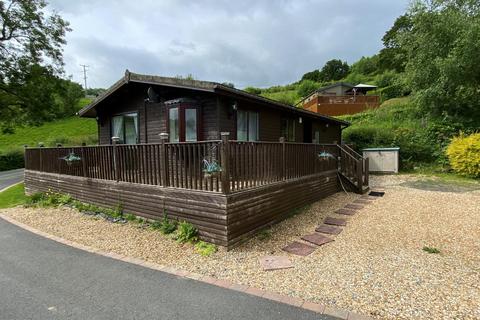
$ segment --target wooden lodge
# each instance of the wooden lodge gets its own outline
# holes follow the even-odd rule
[[[319,89],[313,92],[299,103],[305,110],[328,116],[335,116],[359,113],[366,110],[379,107],[380,103],[380,97],[377,95],[367,95],[368,91],[376,89],[375,86],[363,84],[354,85],[347,83],[339,82]]]
[[[160,219],[166,211],[169,218],[191,222],[198,228],[201,239],[228,247],[233,246],[262,228],[281,220],[293,210],[337,192],[343,188],[360,193],[368,190],[368,161],[347,146],[341,144],[341,131],[348,123],[244,92],[218,83],[134,74],[127,71],[124,77],[91,104],[80,111],[79,116],[96,118],[98,125],[99,145],[49,148],[27,148],[25,154],[25,182],[27,193],[51,190],[68,194],[81,201],[112,207],[121,204],[126,212],[152,219]]]

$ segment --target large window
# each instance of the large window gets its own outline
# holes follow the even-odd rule
[[[169,136],[171,142],[190,142],[198,140],[198,112],[197,108],[189,106],[178,106],[176,107],[170,107],[168,110],[168,116]]]
[[[112,126],[111,130],[112,134],[112,137],[119,137],[119,143],[124,144],[134,144],[138,143],[138,117],[137,113],[127,113],[129,114],[118,115],[112,117]]]
[[[257,112],[238,110],[237,113],[237,140],[242,141],[259,141],[259,116]]]
[[[295,142],[295,120],[293,119],[284,118],[283,120],[282,118],[281,129],[281,133],[284,138],[285,136],[286,141],[293,142]]]

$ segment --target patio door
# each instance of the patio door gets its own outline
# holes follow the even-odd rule
[[[195,106],[187,105],[176,105],[178,106],[173,106],[168,109],[168,129],[170,142],[194,142],[200,140],[199,119],[200,119],[199,112],[199,108]]]

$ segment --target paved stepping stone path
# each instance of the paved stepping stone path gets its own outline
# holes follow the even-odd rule
[[[385,193],[386,192],[380,191],[372,191],[368,194],[371,196],[378,197],[383,197]]]
[[[354,215],[356,210],[354,209],[348,209],[342,208],[344,209],[339,209],[335,211],[335,213],[345,215]]]
[[[344,208],[352,209],[356,209],[358,210],[363,209],[364,206],[360,205],[350,204],[346,204]]]
[[[314,233],[312,234],[303,236],[302,239],[306,241],[314,244],[320,246],[327,243],[334,241],[333,239],[318,233]]]
[[[295,241],[288,245],[281,250],[283,250],[290,253],[302,256],[306,256],[310,254],[314,251],[315,251],[316,247]]]
[[[293,264],[292,263],[287,256],[264,256],[259,258],[259,261],[262,267],[265,271],[276,270],[282,269],[293,268]]]
[[[328,225],[324,224],[319,226],[315,229],[316,232],[320,232],[322,233],[336,235],[340,234],[343,230],[342,228],[331,225]]]
[[[325,217],[324,223],[326,224],[340,226],[346,226],[346,221],[345,219],[341,219],[337,218],[327,217],[326,219]]]
[[[363,205],[370,204],[371,202],[370,200],[358,199],[356,200],[352,203],[357,204]]]

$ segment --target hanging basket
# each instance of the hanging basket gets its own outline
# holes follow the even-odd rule
[[[218,164],[216,160],[212,160],[211,162],[205,159],[203,161],[203,167],[204,177],[206,178],[215,177],[219,175],[219,174],[222,170],[221,166]]]
[[[334,155],[325,151],[320,152],[318,155],[317,154],[319,160],[323,161],[326,160],[332,159],[336,159]]]
[[[60,158],[60,159],[64,160],[67,164],[67,165],[71,166],[73,164],[79,163],[81,160],[82,159],[73,152],[72,152],[67,155],[67,156]]]

